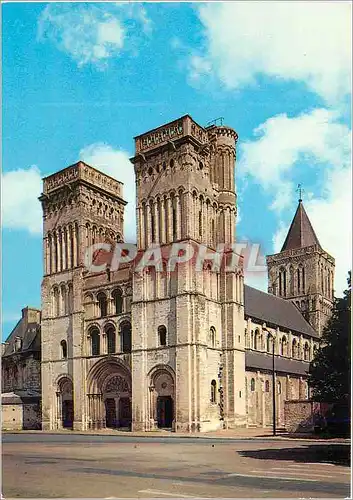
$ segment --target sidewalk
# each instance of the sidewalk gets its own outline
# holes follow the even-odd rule
[[[290,441],[301,440],[330,443],[350,443],[350,438],[344,438],[334,437],[332,438],[322,437],[312,434],[292,434],[280,432],[275,436],[272,435],[272,429],[256,428],[241,428],[237,429],[232,429],[213,431],[202,433],[182,433],[172,432],[168,430],[160,430],[145,432],[123,431],[108,429],[83,431],[61,430],[52,431],[18,430],[17,431],[3,430],[3,434],[49,434],[53,435],[62,434],[69,434],[93,436],[116,436],[124,438],[136,437],[145,438],[164,438],[171,439],[176,438],[191,439],[206,439],[249,440],[286,440]]]

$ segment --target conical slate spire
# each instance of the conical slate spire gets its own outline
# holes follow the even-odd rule
[[[284,251],[292,249],[302,248],[314,245],[318,245],[321,249],[321,246],[312,226],[304,208],[300,198],[297,209],[281,251]]]

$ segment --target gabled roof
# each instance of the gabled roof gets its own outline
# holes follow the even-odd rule
[[[317,333],[305,319],[295,305],[291,302],[271,294],[260,291],[247,285],[244,285],[244,303],[245,315],[255,319],[300,333],[317,338],[319,337]]]
[[[37,309],[25,307],[22,311],[22,317],[18,322],[15,327],[2,345],[3,350],[2,352],[2,356],[10,356],[13,354],[33,352],[40,352],[41,348],[40,317],[40,311]],[[19,345],[17,345],[17,340],[20,340]]]
[[[321,248],[321,246],[307,215],[301,200],[299,200],[298,206],[281,251],[285,251],[287,250],[307,247],[317,245]]]

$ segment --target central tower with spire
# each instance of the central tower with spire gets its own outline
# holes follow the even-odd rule
[[[334,295],[334,280],[335,260],[321,246],[305,210],[300,196],[296,212],[281,250],[279,253],[267,256],[268,278],[268,292],[293,302],[316,331],[321,336],[325,325],[331,313]]]

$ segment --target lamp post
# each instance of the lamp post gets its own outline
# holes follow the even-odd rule
[[[273,395],[272,393],[273,403],[273,436],[276,436],[276,394],[275,373],[275,340],[274,336],[270,336],[272,337],[272,383],[273,391],[272,389]]]
[[[273,423],[272,421],[273,427],[273,436],[276,436],[276,384],[275,363],[275,337],[267,330],[265,330],[268,334],[272,340],[272,403]]]

